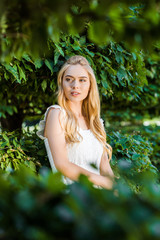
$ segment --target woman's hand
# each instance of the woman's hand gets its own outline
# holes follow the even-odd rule
[[[89,178],[90,181],[96,185],[97,185],[103,188],[108,189],[112,189],[113,185],[113,181],[112,178],[104,176],[99,175],[95,176],[91,175]]]
[[[113,185],[113,181],[110,177],[102,176],[100,174],[100,186],[106,189],[112,189]]]
[[[101,176],[102,180],[102,185],[100,185],[104,188],[108,189],[112,189],[113,187],[113,180],[109,177]]]

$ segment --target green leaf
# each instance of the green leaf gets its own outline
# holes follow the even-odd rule
[[[115,57],[115,58],[118,64],[119,63],[120,65],[120,63],[124,63],[123,55],[119,52],[116,52]]]
[[[25,60],[22,60],[23,64],[25,69],[30,70],[28,71],[33,72],[33,70],[31,66],[27,63],[26,62]]]
[[[81,49],[81,47],[77,45],[74,45],[73,43],[72,48],[76,51],[82,50]]]
[[[35,162],[30,161],[26,161],[23,163],[31,169],[31,170],[36,171],[36,167],[34,163]]]
[[[27,61],[33,63],[33,62],[27,53],[24,53],[22,57]]]
[[[6,141],[1,144],[1,148],[4,148],[6,145],[7,147],[9,142],[7,141]]]
[[[60,54],[59,52],[55,51],[54,54],[54,64],[57,64]]]
[[[7,106],[6,109],[7,113],[11,115],[13,115],[13,108],[11,106]]]
[[[128,78],[127,72],[123,69],[120,67],[117,72],[117,76],[119,81],[125,78]]]
[[[86,47],[85,50],[91,57],[94,57],[95,54],[87,49]]]
[[[0,117],[6,118],[6,115],[2,112],[0,112]]]
[[[13,67],[8,64],[3,63],[3,65],[6,69],[6,70],[12,74],[19,84],[20,83],[21,83],[17,69],[17,67],[15,64]]]
[[[132,155],[132,160],[138,160],[140,156],[141,155],[136,153]]]
[[[41,68],[43,64],[43,60],[39,58],[40,59],[36,59],[34,62],[36,70],[37,69]]]
[[[13,139],[13,143],[15,147],[18,145],[16,141],[14,140],[16,139]]]
[[[133,59],[136,60],[137,58],[136,54],[132,52]]]
[[[118,43],[117,48],[117,50],[121,52],[125,51],[124,50]]]
[[[4,168],[5,170],[5,164],[6,166],[5,162],[2,162],[1,160],[0,165],[3,171]]]
[[[3,135],[3,138],[8,142],[9,142],[9,138],[5,135]]]
[[[45,65],[48,67],[52,74],[53,74],[53,69],[54,65],[53,61],[49,59],[45,59]]]
[[[20,80],[24,79],[25,81],[26,79],[25,73],[21,67],[17,64],[17,65],[19,72]]]
[[[55,43],[55,45],[58,50],[60,54],[60,55],[64,56],[64,53],[62,49],[59,45]]]
[[[107,71],[111,72],[113,75],[116,75],[117,73],[115,69],[113,69],[111,65],[106,62],[107,63],[105,63],[108,68]]]
[[[103,55],[103,58],[109,63],[111,63],[111,60],[107,57]]]
[[[102,80],[102,84],[105,89],[108,89],[109,87],[107,83],[107,81]]]
[[[13,170],[11,162],[9,162],[9,163],[5,169],[6,172],[12,172]]]
[[[45,93],[45,91],[47,87],[47,82],[48,81],[44,80],[43,81],[41,84],[42,89]]]

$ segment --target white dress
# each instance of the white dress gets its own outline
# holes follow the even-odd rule
[[[71,146],[70,144],[67,144],[67,149],[68,157],[69,161],[89,171],[97,174],[100,175],[100,163],[103,152],[103,147],[102,145],[94,135],[90,129],[86,130],[83,129],[78,127],[78,130],[83,139],[80,143],[75,143]],[[50,108],[58,108],[62,110],[65,116],[65,110],[58,105],[52,105],[47,108],[47,109],[44,116],[44,120],[39,121],[39,129],[37,132],[38,137],[45,141],[44,142],[47,153],[48,158],[53,172],[57,172],[54,162],[49,145],[48,140],[44,135],[44,131],[47,115]],[[66,184],[72,184],[74,181],[62,175],[62,181]],[[100,186],[94,185],[93,186],[97,188],[101,188]],[[93,164],[92,163],[97,167],[95,168],[89,164]],[[103,124],[103,120],[101,119],[100,119],[102,124]]]

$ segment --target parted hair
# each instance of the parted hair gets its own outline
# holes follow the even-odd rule
[[[103,155],[106,150],[110,162],[112,155],[112,148],[106,141],[106,133],[103,124],[101,123],[100,116],[100,101],[98,88],[95,75],[93,70],[86,58],[80,55],[74,55],[67,60],[61,68],[58,74],[57,80],[58,86],[58,104],[65,110],[66,114],[65,121],[63,121],[63,123],[65,134],[66,143],[68,144],[72,144],[81,141],[78,137],[78,135],[82,138],[80,134],[77,129],[78,123],[76,116],[74,114],[70,108],[67,100],[64,93],[63,86],[63,77],[65,72],[69,66],[74,65],[80,64],[87,72],[89,76],[90,84],[90,89],[87,97],[83,100],[82,107],[82,113],[83,115],[86,119],[87,124],[92,132],[95,136],[102,144],[104,149],[103,153]]]

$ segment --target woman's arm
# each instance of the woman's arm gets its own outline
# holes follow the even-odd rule
[[[55,166],[57,169],[59,171],[65,176],[69,178],[74,181],[78,181],[80,174],[82,174],[86,175],[91,182],[95,184],[105,188],[110,189],[112,188],[112,182],[109,178],[95,174],[73,163],[69,162],[69,160],[67,156],[67,152],[65,139],[64,130],[62,129],[59,117],[60,110],[58,109],[50,109],[48,113],[46,122],[45,133],[44,132],[45,137],[47,137],[50,148],[54,161]]]
[[[115,177],[110,165],[107,152],[105,151],[103,155],[102,156],[100,164],[100,174],[103,176],[111,176],[109,177],[113,178]]]

